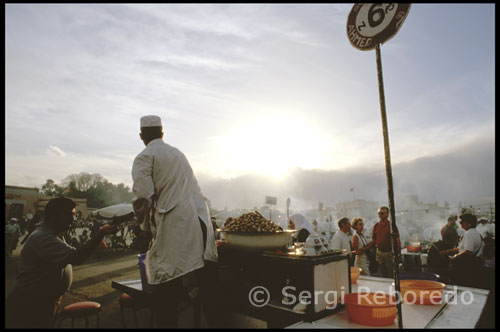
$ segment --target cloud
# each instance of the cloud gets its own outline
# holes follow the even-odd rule
[[[49,155],[53,155],[65,157],[66,155],[59,147],[50,145],[47,151],[47,152]]]
[[[11,155],[7,156],[5,164],[6,184],[12,185],[32,187],[40,187],[45,183],[47,179],[53,179],[57,184],[67,176],[71,174],[77,174],[83,172],[101,175],[110,182],[115,184],[122,183],[130,187],[132,183],[131,171],[134,155],[122,154],[116,154],[104,156],[72,153],[67,153],[64,158],[54,158],[59,155],[56,149],[47,149],[47,153],[43,154],[37,154]],[[34,169],[32,165],[36,165]]]

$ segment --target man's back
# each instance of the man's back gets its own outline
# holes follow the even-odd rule
[[[442,228],[442,240],[447,243],[448,243],[454,247],[458,245],[458,235],[457,231],[454,226],[447,224]]]
[[[46,225],[42,224],[31,235],[21,252],[21,260],[19,266],[19,273],[16,286],[21,292],[30,293],[34,295],[48,295],[54,297],[62,295],[70,287],[72,276],[72,267],[68,263],[68,259],[73,253],[76,250],[65,243],[52,231]]]
[[[201,195],[199,188],[190,165],[184,154],[176,148],[167,144],[161,139],[154,139],[148,145],[136,158],[132,172],[134,179],[134,189],[141,191],[149,190],[151,194],[154,193],[157,200],[158,213],[167,212],[174,208],[180,201],[189,199],[192,194]],[[144,183],[140,173],[149,171],[152,176],[153,183]]]

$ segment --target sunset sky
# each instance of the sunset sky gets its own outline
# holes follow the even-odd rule
[[[40,188],[49,177],[58,183],[69,174],[84,172],[101,175],[111,182],[132,185],[131,170],[133,159],[144,147],[139,137],[139,118],[154,113],[162,118],[166,142],[177,147],[186,154],[201,185],[252,174],[268,176],[276,181],[284,181],[295,170],[343,171],[385,167],[379,102],[375,51],[361,51],[351,46],[346,35],[346,21],[353,4],[7,4],[5,16],[6,73],[5,134],[6,184]],[[494,154],[495,118],[495,4],[413,4],[406,20],[396,36],[381,47],[392,163],[397,164],[459,151],[467,153],[481,147]]]

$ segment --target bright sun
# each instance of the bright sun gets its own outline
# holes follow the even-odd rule
[[[323,167],[327,159],[325,155],[328,151],[329,137],[304,118],[289,116],[271,116],[261,119],[250,121],[244,126],[224,136],[218,136],[217,141],[218,148],[226,161],[224,167],[228,170],[239,173],[248,172],[265,174],[270,175],[278,179],[285,177],[287,173],[295,167],[310,168],[318,168]]]

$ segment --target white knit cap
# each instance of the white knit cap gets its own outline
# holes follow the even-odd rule
[[[140,126],[143,127],[160,127],[162,126],[161,119],[159,116],[153,115],[149,115],[141,117],[140,122]]]

